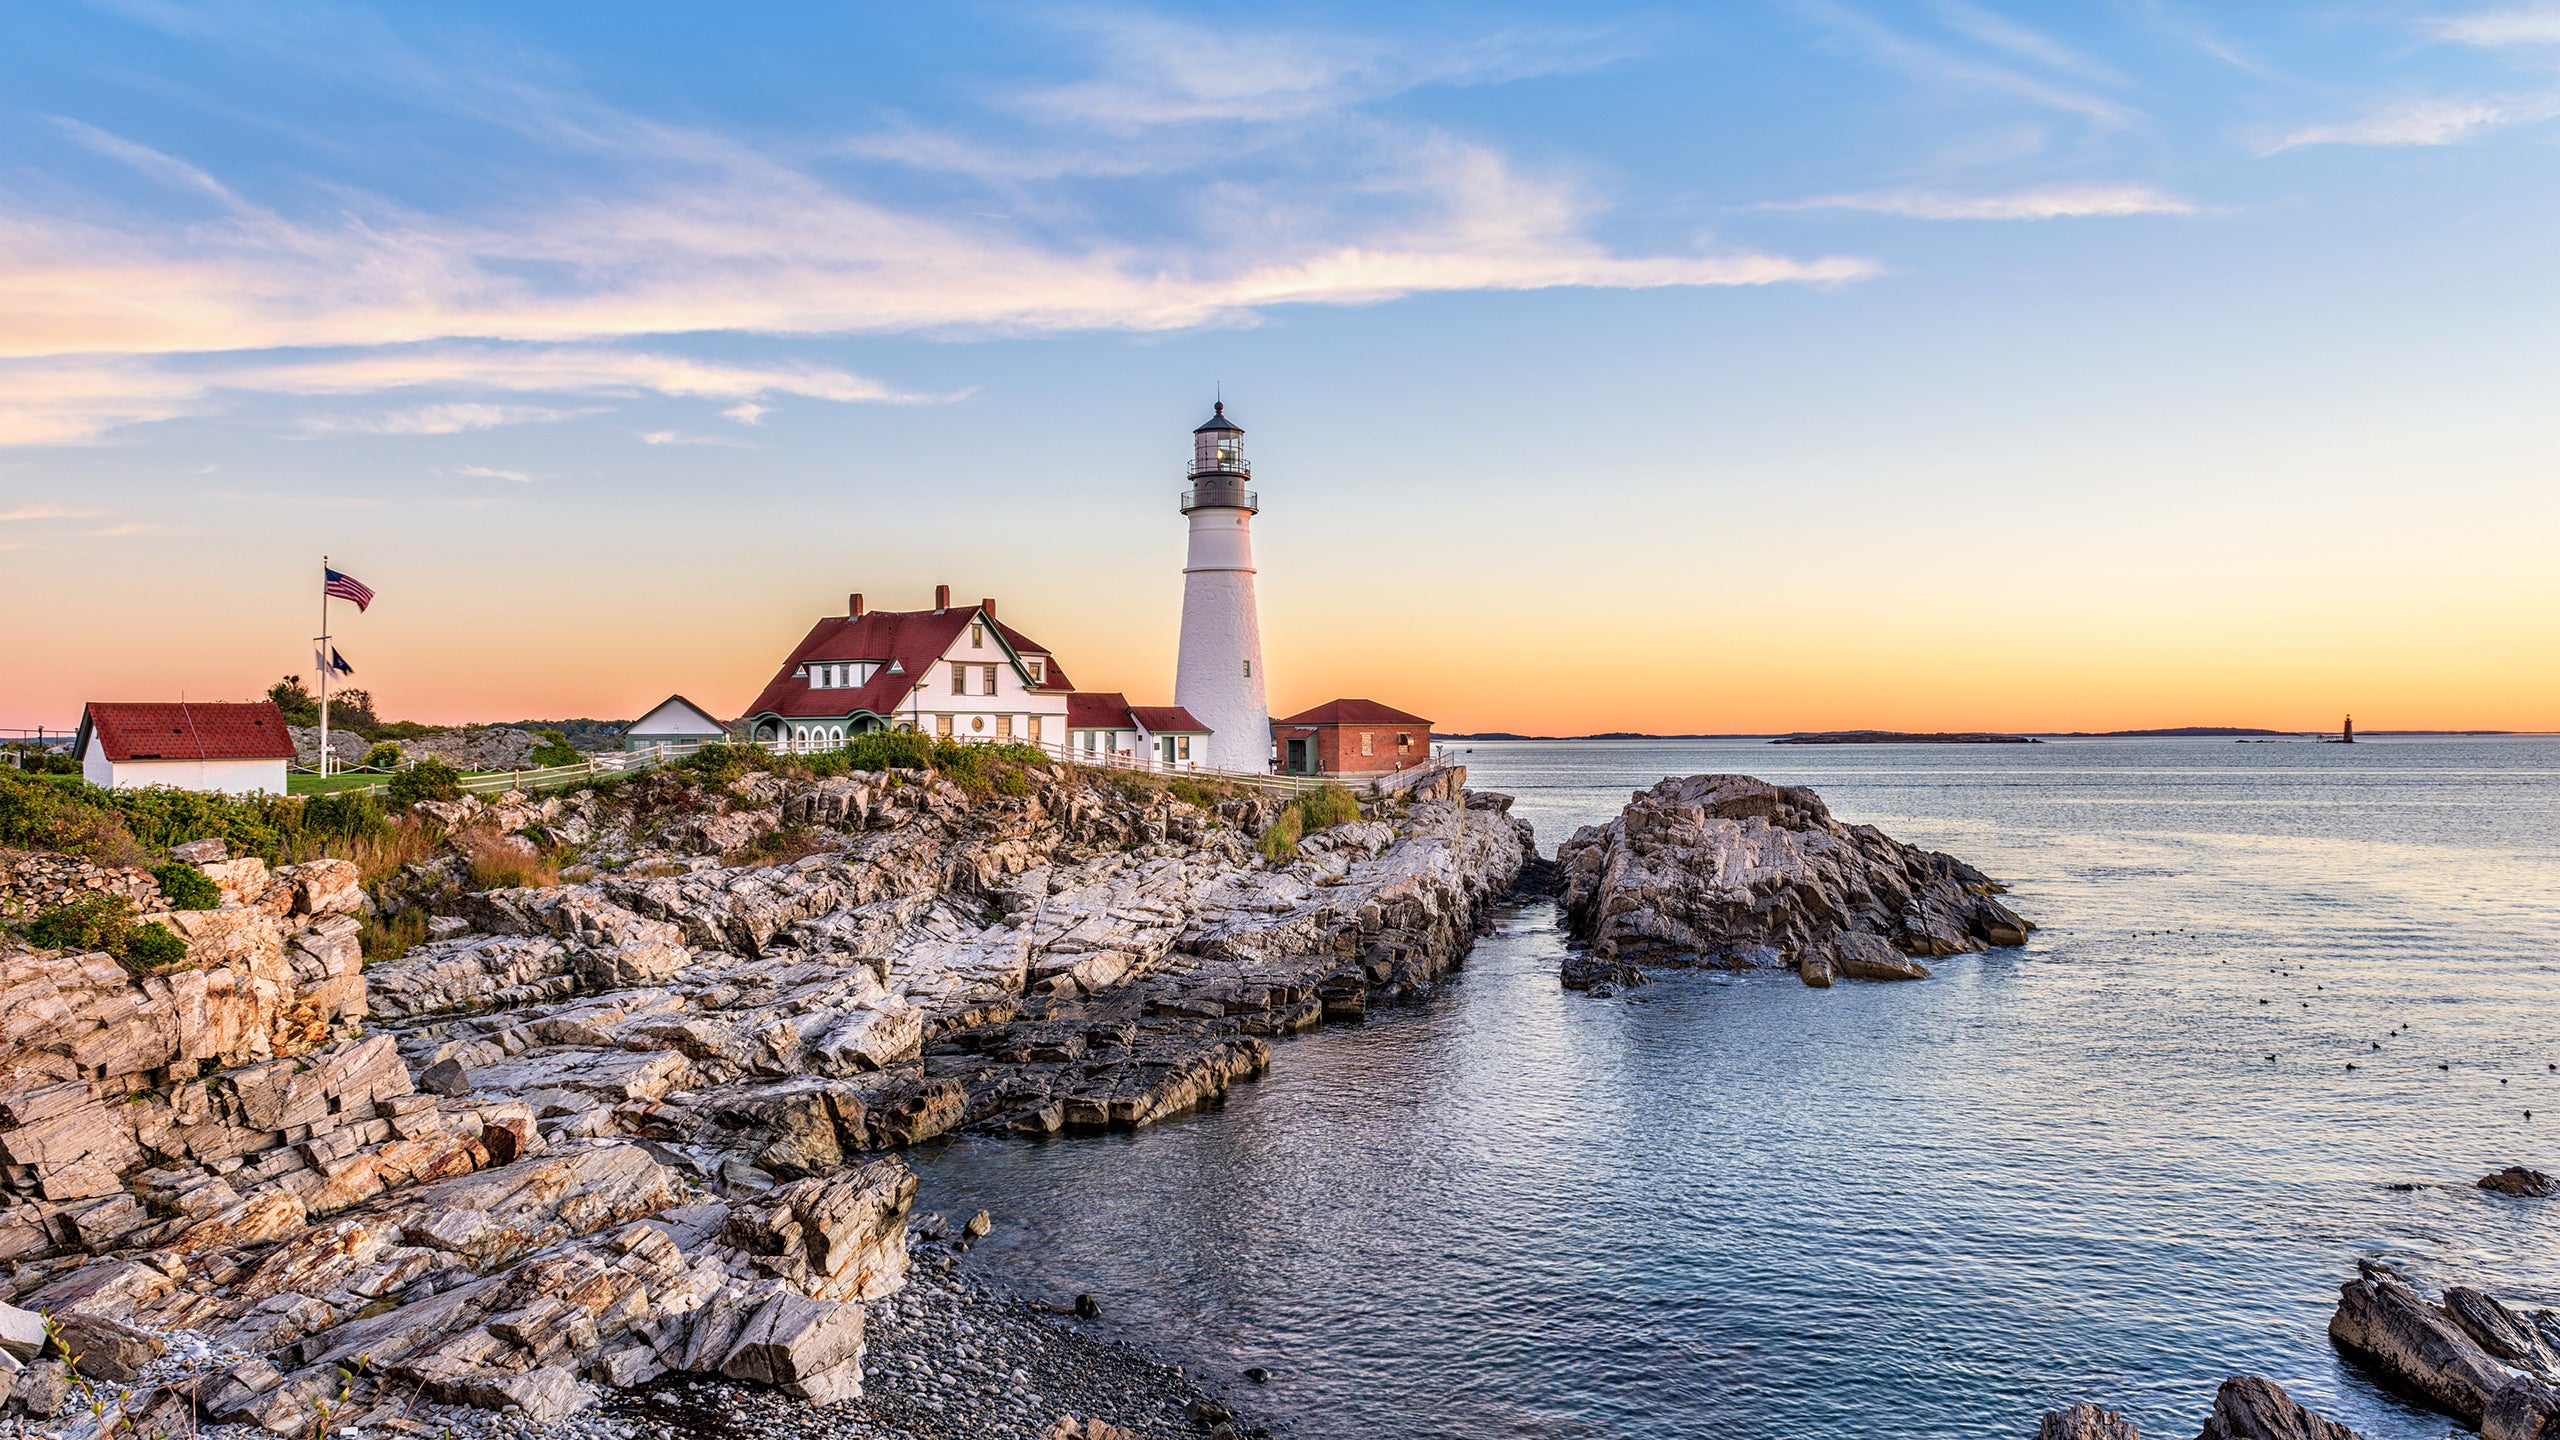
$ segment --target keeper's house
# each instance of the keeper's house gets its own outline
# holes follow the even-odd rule
[[[1120,692],[1080,692],[1070,696],[1067,722],[1069,747],[1080,758],[1089,759],[1112,755],[1130,756],[1157,769],[1198,769],[1206,757],[1206,743],[1211,731],[1179,706],[1131,706]]]
[[[1272,722],[1283,773],[1302,775],[1368,775],[1394,772],[1427,762],[1431,756],[1431,721],[1367,699],[1340,699]]]
[[[799,749],[835,748],[854,735],[878,729],[910,729],[959,740],[1064,745],[1071,685],[1046,648],[997,621],[993,599],[955,607],[946,584],[936,588],[933,609],[908,612],[869,611],[861,594],[850,595],[846,614],[819,619],[739,722],[747,740]]]
[[[74,738],[73,751],[88,782],[106,788],[168,787],[240,795],[286,793],[286,766],[296,753],[283,716],[273,701],[241,703],[88,703]]]
[[[645,750],[658,745],[704,744],[725,741],[728,736],[728,726],[680,695],[673,695],[653,708],[625,729],[619,742],[624,751]]]

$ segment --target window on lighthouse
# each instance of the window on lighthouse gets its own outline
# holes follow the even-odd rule
[[[1243,670],[1243,678],[1250,678],[1251,674],[1251,663],[1250,659],[1246,659],[1242,662]]]

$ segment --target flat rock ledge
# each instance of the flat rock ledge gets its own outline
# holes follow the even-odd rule
[[[1209,1104],[1267,1067],[1275,1040],[1421,990],[1460,961],[1533,850],[1528,826],[1452,769],[1269,862],[1253,843],[1281,802],[1249,795],[1208,804],[1050,766],[1015,793],[970,794],[927,771],[807,778],[755,771],[718,784],[664,770],[575,796],[465,798],[434,814],[455,837],[584,856],[570,883],[478,891],[469,857],[447,849],[365,889],[345,861],[285,868],[200,856],[224,904],[165,917],[190,942],[186,969],[136,977],[106,957],[0,947],[0,1428],[81,1440],[130,1424],[136,1433],[494,1432],[451,1416],[497,1414],[500,1428],[602,1426],[598,1401],[637,1386],[749,1388],[777,1405],[879,1401],[878,1413],[930,1417],[951,1374],[975,1374],[987,1338],[909,1327],[907,1355],[865,1387],[868,1340],[910,1284],[915,1177],[894,1151],[958,1128],[1022,1136],[1143,1126]],[[1191,1393],[1176,1423],[1155,1408],[1001,1391],[1004,1426],[883,1428],[881,1434],[1216,1434],[1222,1409]],[[129,888],[154,911],[148,877],[21,855],[6,873],[21,905],[77,889]],[[432,938],[399,958],[361,965],[359,917],[417,910]]]
[[[1594,991],[1641,982],[1645,965],[1794,968],[1808,986],[1829,987],[1836,979],[1903,980],[1929,977],[1923,958],[2024,944],[2035,927],[1994,898],[2004,887],[1956,858],[1895,841],[1872,826],[1841,824],[1814,791],[1734,774],[1667,778],[1635,797],[1616,820],[1579,829],[1558,851],[1567,927],[1582,949],[1565,963],[1565,984]]]

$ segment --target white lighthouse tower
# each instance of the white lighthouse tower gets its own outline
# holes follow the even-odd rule
[[[1189,518],[1189,542],[1174,702],[1211,731],[1205,762],[1216,768],[1260,773],[1269,770],[1272,735],[1266,700],[1254,582],[1250,521],[1258,511],[1258,495],[1246,488],[1251,472],[1242,450],[1243,429],[1225,416],[1221,400],[1208,422],[1194,430],[1194,453],[1180,510]]]

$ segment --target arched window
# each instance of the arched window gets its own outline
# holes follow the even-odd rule
[[[845,740],[845,729],[841,724],[831,728],[831,739],[839,745]]]

